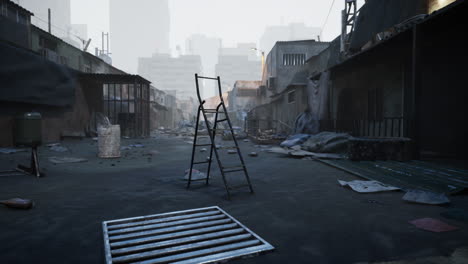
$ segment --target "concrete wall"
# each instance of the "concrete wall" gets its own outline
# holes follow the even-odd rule
[[[291,86],[270,103],[258,106],[251,110],[248,116],[250,125],[254,122],[258,121],[259,128],[263,130],[268,129],[273,129],[276,133],[285,134],[291,134],[293,131],[295,121],[299,114],[306,110],[308,103],[308,98],[306,86]],[[288,102],[288,96],[289,92],[295,92],[295,98],[294,102]]]
[[[33,26],[31,29],[31,49],[37,53],[41,53],[44,47],[41,45],[40,38],[46,39],[55,46],[53,50],[60,58],[54,62],[65,65],[77,71],[93,73],[101,73],[124,74],[126,73],[106,63],[99,58],[89,53],[83,51],[69,44],[41,29]],[[60,59],[61,56],[64,59]]]
[[[64,112],[62,116],[54,117],[50,117],[44,116],[42,125],[43,141],[45,142],[58,142],[63,134],[68,134],[71,132],[85,133],[87,127],[89,123],[91,113],[89,112],[87,103],[81,86],[78,85],[75,90],[75,102],[70,112]]]
[[[316,55],[328,47],[329,43],[325,42],[317,42],[310,40],[306,41],[276,42],[276,44],[268,55],[266,61],[265,70],[261,84],[267,86],[265,98],[269,98],[273,95],[283,92],[293,80],[293,78],[298,71],[302,70],[303,66],[299,65],[283,65],[283,54],[305,54],[306,59]],[[273,85],[269,82],[271,82],[270,76],[274,78]],[[305,79],[303,83],[307,83]]]

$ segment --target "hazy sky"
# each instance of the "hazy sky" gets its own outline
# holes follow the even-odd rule
[[[266,26],[286,24],[293,22],[304,22],[307,26],[322,27],[324,23],[333,0],[169,0],[171,16],[171,41],[170,46],[174,54],[176,45],[180,45],[184,51],[185,39],[192,34],[199,33],[214,37],[222,38],[224,46],[233,46],[239,42],[258,42]],[[109,18],[108,9],[110,0],[71,0],[72,16],[72,23],[79,24],[88,24],[88,37],[94,38],[91,47],[100,46],[101,31],[109,32]],[[330,40],[340,34],[340,10],[344,8],[344,0],[337,0],[334,4],[327,22],[322,34],[322,40]],[[129,0],[128,4],[134,4],[134,1]],[[361,0],[359,7],[365,1]],[[129,17],[121,19],[132,19]]]

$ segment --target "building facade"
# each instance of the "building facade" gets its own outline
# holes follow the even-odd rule
[[[204,35],[198,34],[194,34],[189,37],[186,41],[185,46],[185,55],[200,55],[202,63],[202,68],[203,72],[200,72],[201,75],[215,77],[215,66],[218,61],[218,54],[223,42],[218,38],[211,38]],[[207,98],[213,96],[215,91],[216,83],[214,82],[204,82],[204,88],[202,92],[202,97]]]
[[[139,58],[138,73],[153,82],[158,84],[159,89],[165,91],[169,90],[176,91],[176,96],[178,100],[188,100],[189,98],[196,99],[196,92],[194,74],[202,72],[202,65],[200,55],[183,55],[179,57],[172,57],[168,54],[155,54],[151,57]]]
[[[314,27],[309,27],[302,23],[292,23],[288,25],[270,26],[266,28],[260,39],[259,46],[265,53],[269,53],[277,41],[286,41],[305,40],[312,39],[318,41],[320,41],[319,37],[320,33],[320,28]]]

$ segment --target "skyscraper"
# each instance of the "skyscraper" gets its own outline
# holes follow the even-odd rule
[[[197,55],[201,56],[203,72],[198,73],[207,76],[215,76],[215,66],[218,61],[218,54],[221,47],[221,39],[208,37],[204,35],[198,34],[194,34],[189,37],[186,41],[185,47],[187,55]],[[205,87],[203,93],[203,97],[209,97],[214,96],[215,88],[215,82],[210,81],[205,83]]]
[[[215,67],[215,71],[216,75],[221,77],[223,88],[226,91],[234,86],[234,82],[241,80],[253,81],[261,79],[261,62],[256,51],[251,49],[256,47],[256,43],[238,43],[236,47],[228,48],[224,47],[219,50],[218,62]]]
[[[137,73],[138,57],[151,57],[153,53],[166,54],[170,53],[169,45],[170,23],[170,18],[168,0],[110,0],[110,10],[109,14],[110,20],[110,42],[113,64],[131,73]]]

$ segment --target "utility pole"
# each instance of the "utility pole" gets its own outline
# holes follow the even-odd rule
[[[342,24],[341,43],[341,47],[340,51],[345,54],[348,53],[351,37],[354,30],[356,18],[357,16],[357,0],[345,0],[345,8],[342,12]]]
[[[51,34],[51,10],[52,9],[48,8],[48,33]]]

